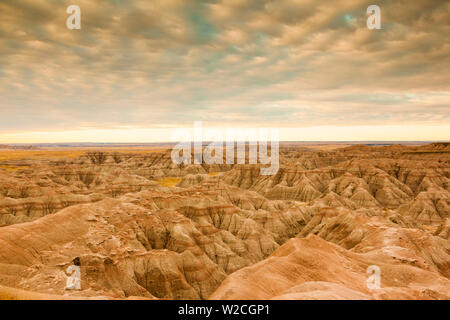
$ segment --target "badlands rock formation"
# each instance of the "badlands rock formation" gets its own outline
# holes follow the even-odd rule
[[[375,253],[371,251],[360,253],[350,251],[313,235],[309,235],[305,238],[296,238],[290,240],[274,252],[269,258],[254,265],[240,270],[228,277],[210,298],[217,299],[328,299],[450,299],[450,280],[442,275],[414,266],[407,263],[415,261],[413,257],[398,257],[406,260],[390,261],[397,252],[390,252],[388,247],[385,253]],[[381,274],[381,289],[370,290],[367,285],[368,276],[365,271],[371,265],[380,266]]]
[[[89,152],[76,158],[9,161],[8,165],[23,166],[23,170],[11,171],[0,169],[0,296],[31,298],[51,297],[109,299],[141,298],[152,299],[450,299],[450,152],[448,144],[440,143],[417,147],[395,146],[354,146],[328,151],[320,151],[291,144],[280,149],[280,169],[274,176],[261,176],[258,165],[174,165],[169,152]],[[66,290],[67,270],[76,258],[81,263],[81,290]],[[367,284],[369,266],[379,267],[381,274],[380,289],[370,289]]]

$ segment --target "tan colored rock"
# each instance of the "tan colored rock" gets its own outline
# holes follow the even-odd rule
[[[355,253],[312,235],[305,238],[292,239],[275,251],[269,258],[254,265],[240,270],[229,276],[213,294],[210,298],[222,300],[233,299],[401,299],[450,299],[450,280],[436,273],[410,266],[387,263],[376,255],[365,253]],[[372,290],[368,288],[366,269],[372,265],[378,265],[381,271],[381,288]]]

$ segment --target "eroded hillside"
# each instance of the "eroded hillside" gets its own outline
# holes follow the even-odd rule
[[[13,159],[2,162],[0,172],[0,285],[42,294],[101,298],[216,299],[319,299],[323,298],[352,299],[450,299],[450,147],[445,142],[416,147],[395,145],[386,147],[354,146],[327,151],[290,145],[280,149],[280,168],[274,176],[262,176],[257,165],[174,165],[169,152],[88,152],[65,158]],[[66,290],[66,269],[76,257],[81,261],[82,290]],[[366,287],[366,268],[375,264],[381,268],[381,289],[373,291]]]

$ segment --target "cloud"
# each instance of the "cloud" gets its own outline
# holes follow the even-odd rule
[[[446,1],[379,1],[382,17],[382,30],[367,30],[366,23],[368,1],[261,0],[185,1],[181,0],[149,1],[140,0],[110,1],[4,0],[0,5],[0,132],[17,132],[31,130],[74,130],[86,128],[109,129],[124,126],[149,127],[188,125],[197,119],[216,125],[308,127],[315,125],[375,125],[379,124],[444,125],[449,124],[450,42],[450,4]],[[71,4],[80,5],[82,13],[82,30],[68,30],[65,26],[66,8]]]

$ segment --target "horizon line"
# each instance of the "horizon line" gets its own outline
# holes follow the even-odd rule
[[[118,145],[122,145],[155,144],[176,144],[180,142],[169,141],[141,142],[104,142],[100,141],[92,142],[83,141],[75,142],[66,142],[62,141],[60,142],[29,142],[31,143],[23,142],[4,142],[0,143],[0,146],[9,146],[26,145],[30,146],[37,145],[52,145],[65,144],[69,145],[86,144],[84,145],[101,144],[109,145],[113,144]],[[415,142],[422,143],[450,143],[450,140],[283,140],[278,143],[357,143],[361,143],[365,142],[370,143],[411,143]],[[237,141],[233,140],[232,142],[258,142],[256,141],[239,140]],[[210,140],[208,141],[202,141],[202,143],[210,143],[215,141]],[[226,139],[222,142],[228,142]]]

